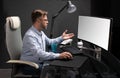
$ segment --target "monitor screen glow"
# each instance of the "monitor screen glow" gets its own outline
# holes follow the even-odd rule
[[[94,44],[106,50],[108,50],[109,42],[110,25],[111,19],[101,18],[96,17],[84,16],[79,16],[78,27],[78,38],[89,42]]]

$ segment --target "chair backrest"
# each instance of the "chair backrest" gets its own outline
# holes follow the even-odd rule
[[[5,24],[6,28],[5,26],[6,34],[6,44],[8,52],[9,55],[11,60],[15,60],[20,59],[20,55],[22,51],[22,47],[23,43],[22,43],[21,28],[21,22],[19,17],[17,16],[10,16],[12,17],[7,17],[6,20],[6,26]]]

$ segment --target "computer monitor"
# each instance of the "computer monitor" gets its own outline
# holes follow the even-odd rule
[[[109,51],[109,47],[110,37],[111,19],[103,18],[96,17],[86,16],[79,16],[78,27],[78,39],[81,39],[94,44],[108,51]]]

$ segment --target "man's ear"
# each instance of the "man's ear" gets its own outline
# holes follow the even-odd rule
[[[35,20],[40,23],[42,21],[38,18]]]

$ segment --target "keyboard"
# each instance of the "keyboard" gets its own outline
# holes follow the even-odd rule
[[[60,48],[64,51],[70,52],[71,54],[76,55],[84,53],[81,51],[83,50],[80,50],[77,48],[73,46],[68,46]]]

